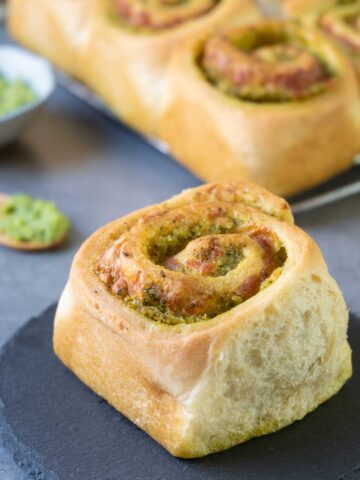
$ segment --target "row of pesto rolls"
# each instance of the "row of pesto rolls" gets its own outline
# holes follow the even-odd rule
[[[360,106],[357,78],[352,64],[357,62],[357,51],[360,47],[360,2],[341,0],[289,0],[279,3],[287,15],[297,18],[284,20],[264,19],[252,0],[55,0],[10,0],[9,25],[11,33],[19,42],[47,57],[58,67],[87,84],[125,122],[145,135],[160,139],[167,144],[172,155],[199,177],[209,181],[236,179],[250,179],[281,195],[291,196],[327,180],[350,167],[356,154],[360,151]]]

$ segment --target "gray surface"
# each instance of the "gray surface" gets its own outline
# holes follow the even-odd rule
[[[56,201],[62,210],[70,216],[74,226],[68,244],[61,250],[48,253],[26,254],[0,248],[0,347],[24,321],[41,311],[57,299],[65,283],[73,254],[84,239],[99,226],[132,210],[167,198],[185,188],[197,185],[199,181],[170,159],[157,152],[143,142],[134,134],[98,114],[59,88],[41,118],[23,138],[22,142],[0,151],[0,192],[25,192]],[[359,247],[360,221],[360,199],[358,195],[333,205],[297,217],[297,222],[319,242],[331,270],[344,292],[350,309],[360,314],[359,276],[360,252]],[[0,479],[22,478],[9,473],[4,456],[0,449]]]

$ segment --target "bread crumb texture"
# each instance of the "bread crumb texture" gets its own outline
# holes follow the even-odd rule
[[[290,297],[285,295],[245,324],[236,335],[229,336],[221,347],[220,351],[212,353],[216,356],[201,382],[184,402],[189,412],[189,421],[186,434],[189,442],[188,451],[189,456],[198,456],[225,449],[254,437],[271,433],[303,417],[336,393],[351,375],[351,353],[347,340],[347,316],[346,307],[333,282],[324,285],[320,277],[315,274],[300,281]]]

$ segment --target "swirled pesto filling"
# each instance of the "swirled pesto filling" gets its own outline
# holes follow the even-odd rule
[[[0,233],[7,236],[10,240],[32,243],[40,243],[49,244],[61,239],[65,236],[70,226],[70,222],[57,208],[53,203],[33,198],[27,195],[18,194],[10,197],[3,207],[0,213]]]
[[[7,114],[35,101],[36,99],[36,94],[26,83],[19,79],[11,80],[7,79],[2,75],[0,73],[0,116]]]
[[[162,30],[178,26],[188,21],[199,17],[206,14],[214,8],[220,0],[114,0],[115,12],[122,20],[131,27],[136,29],[155,30]]]
[[[295,25],[273,21],[265,21],[255,25],[245,26],[233,29],[226,33],[213,36],[205,44],[199,60],[200,67],[209,81],[215,86],[226,94],[245,100],[257,102],[280,102],[304,99],[323,92],[329,85],[334,73],[325,60],[317,50]]]
[[[227,311],[250,298],[277,279],[286,259],[286,252],[279,238],[267,228],[256,224],[251,216],[246,217],[236,205],[205,203],[150,215],[141,218],[139,222],[112,244],[101,257],[96,266],[96,271],[109,290],[120,298],[129,306],[152,320],[170,324],[191,323],[209,319]]]
[[[327,11],[320,16],[319,23],[323,30],[340,43],[349,48],[355,53],[360,53],[360,2],[358,1],[339,2],[339,4],[332,9]]]

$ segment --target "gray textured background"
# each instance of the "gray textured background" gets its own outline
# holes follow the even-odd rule
[[[169,158],[157,152],[132,133],[106,118],[96,113],[59,87],[38,122],[23,137],[21,142],[8,147],[0,152],[0,192],[24,192],[55,201],[72,220],[73,227],[69,241],[61,250],[48,253],[20,253],[0,247],[0,346],[29,318],[39,313],[58,298],[65,283],[73,255],[83,240],[101,225],[134,209],[163,200],[185,188],[199,185],[199,181]],[[331,272],[340,284],[350,308],[356,313],[360,313],[359,271],[360,261],[359,239],[360,227],[360,197],[356,196],[336,204],[299,216],[296,221],[317,240],[321,247]],[[20,479],[22,475],[10,466],[11,462],[0,448],[0,480]]]

